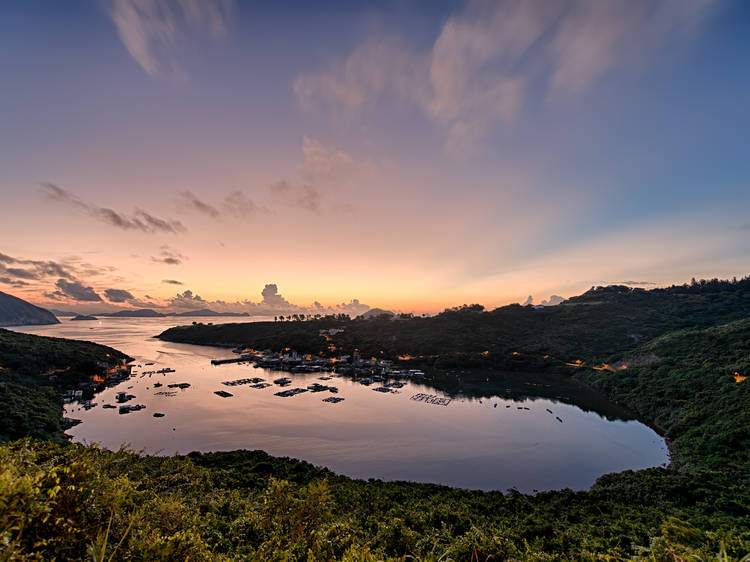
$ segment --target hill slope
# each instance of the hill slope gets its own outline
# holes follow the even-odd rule
[[[53,324],[59,323],[59,320],[49,311],[31,304],[23,300],[3,292],[0,292],[0,326],[36,325]]]

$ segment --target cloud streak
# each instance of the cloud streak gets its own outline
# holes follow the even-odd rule
[[[157,76],[166,69],[180,71],[175,56],[176,48],[191,34],[207,34],[215,38],[220,38],[226,35],[228,21],[232,13],[234,5],[234,0],[111,0],[109,14],[122,41],[128,52],[148,75]]]
[[[219,206],[212,204],[200,199],[190,191],[183,191],[179,193],[179,205],[187,210],[194,211],[217,220],[227,215],[230,215],[236,218],[245,218],[251,216],[262,209],[242,191],[237,190],[228,194],[223,200]]]
[[[70,192],[52,183],[42,183],[41,188],[44,195],[50,200],[68,205],[106,224],[124,230],[135,230],[150,234],[157,233],[181,233],[187,230],[180,221],[170,219],[162,219],[140,209],[136,208],[132,216],[109,208],[97,206],[82,200]]]
[[[302,143],[303,160],[299,170],[299,181],[294,182],[283,178],[268,185],[268,190],[271,196],[286,207],[297,207],[313,213],[320,213],[324,207],[327,199],[325,191],[338,186],[343,182],[349,179],[355,170],[356,165],[352,157],[343,150],[327,145],[318,140],[305,136]]]
[[[302,107],[317,111],[320,107],[342,108],[349,112],[360,112],[371,109],[384,99],[398,100],[416,106],[443,129],[446,150],[456,154],[466,154],[496,126],[511,127],[519,117],[529,97],[532,83],[540,83],[550,99],[579,95],[634,53],[637,46],[657,47],[672,34],[691,30],[705,19],[715,0],[632,0],[617,2],[523,0],[469,1],[469,4],[445,22],[430,49],[420,51],[393,41],[372,39],[362,44],[344,58],[334,61],[327,69],[299,75],[294,82],[294,91]]]

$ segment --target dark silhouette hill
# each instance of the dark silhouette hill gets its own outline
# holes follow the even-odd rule
[[[53,324],[59,323],[59,320],[49,311],[6,293],[0,291],[0,326],[38,325]]]

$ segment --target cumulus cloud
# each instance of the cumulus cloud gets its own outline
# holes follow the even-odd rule
[[[101,302],[102,300],[92,287],[83,285],[83,284],[77,281],[68,281],[64,279],[57,279],[56,286],[58,290],[53,293],[59,297],[68,297],[79,302]]]
[[[545,306],[555,306],[560,304],[566,300],[562,297],[557,295],[551,295],[549,299],[542,300],[538,305]],[[530,294],[522,305],[523,306],[533,306],[533,298]]]
[[[716,0],[633,0],[614,2],[567,0],[552,2],[545,0],[475,0],[446,20],[430,49],[420,51],[389,40],[369,40],[323,70],[299,75],[294,82],[294,91],[302,107],[317,110],[322,107],[344,108],[349,111],[368,110],[383,100],[397,100],[417,106],[444,130],[446,150],[459,154],[467,152],[496,125],[512,126],[522,112],[532,82],[542,84],[549,99],[577,95],[587,90],[608,71],[632,56],[636,48],[654,48],[674,34],[689,31],[702,22],[710,12]]]
[[[184,226],[180,221],[169,219],[161,219],[141,209],[136,208],[133,214],[129,215],[109,208],[99,206],[83,201],[72,193],[52,183],[41,183],[41,190],[47,198],[54,201],[66,204],[106,224],[125,230],[136,230],[147,233],[157,233],[161,232],[172,233],[180,233],[186,230]]]
[[[322,314],[348,314],[352,316],[356,316],[370,309],[368,305],[361,303],[357,298],[331,306],[324,306],[315,301],[312,305],[300,305],[292,303],[281,294],[276,284],[270,283],[265,285],[261,292],[259,301],[248,300],[229,302],[218,300],[213,301],[207,300],[190,290],[178,293],[167,301],[165,308],[179,310],[192,310],[200,308],[208,308],[217,312],[247,313],[253,316],[268,316],[300,314],[309,315]]]
[[[186,309],[202,308],[206,307],[207,303],[204,299],[197,294],[195,294],[190,290],[185,290],[184,292],[180,293],[168,300],[168,306],[171,307],[181,309]]]
[[[233,10],[234,0],[110,0],[109,14],[124,45],[135,61],[151,76],[155,76],[164,71],[165,67],[169,70],[179,69],[175,56],[176,47],[191,34],[207,34],[215,38],[221,38],[226,34],[227,24]]]
[[[169,265],[180,265],[187,258],[178,251],[169,247],[168,245],[162,245],[160,248],[160,252],[158,256],[152,257],[152,261]]]
[[[177,280],[169,279],[163,279],[162,282],[163,284],[182,285],[183,285],[183,282]],[[152,298],[150,297],[146,296],[148,297],[146,298]]]
[[[105,290],[104,294],[108,301],[115,303],[121,303],[131,301],[136,299],[133,294],[126,290],[118,289],[114,289],[110,288]]]

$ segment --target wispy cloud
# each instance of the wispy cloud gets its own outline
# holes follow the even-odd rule
[[[191,33],[207,34],[215,38],[221,38],[226,34],[227,24],[233,10],[234,0],[110,0],[109,14],[124,45],[135,61],[151,76],[156,76],[166,70],[181,73],[176,57],[177,48]]]
[[[109,208],[102,207],[83,201],[71,192],[51,183],[41,183],[41,190],[47,198],[54,201],[66,204],[106,224],[125,230],[135,230],[147,233],[156,233],[160,232],[171,233],[180,233],[187,230],[180,221],[171,219],[162,219],[140,209],[136,208],[132,216]]]
[[[164,284],[179,285],[183,285],[184,283],[180,281],[171,279],[163,279],[162,282]]]
[[[617,2],[595,2],[584,0],[506,0],[488,1],[478,0],[469,3],[446,21],[429,50],[419,51],[389,39],[366,41],[347,56],[332,63],[327,69],[298,76],[293,87],[302,107],[317,110],[322,107],[344,108],[349,111],[364,111],[384,100],[398,100],[415,105],[444,130],[446,150],[458,154],[469,152],[494,126],[512,126],[523,110],[532,82],[546,86],[548,99],[577,95],[587,90],[608,71],[630,57],[639,45],[657,46],[672,34],[692,29],[707,17],[716,0],[632,0]]]
[[[180,265],[187,258],[177,250],[173,249],[166,245],[161,246],[159,255],[152,257],[152,261],[169,265]]]
[[[322,196],[316,188],[308,184],[294,185],[286,180],[280,180],[269,185],[269,190],[272,195],[288,207],[298,207],[315,213],[320,212]]]
[[[253,200],[248,197],[241,191],[237,190],[226,196],[223,202],[223,205],[226,212],[238,218],[246,218],[260,211],[264,211],[266,210],[255,204]]]
[[[224,216],[228,215],[238,218],[246,218],[264,209],[258,205],[242,191],[237,190],[230,193],[223,199],[219,205],[215,205],[199,198],[190,191],[183,191],[179,193],[179,205],[188,210],[195,211],[214,219],[219,219]]]
[[[320,213],[326,203],[327,198],[326,191],[336,187],[348,180],[356,168],[356,164],[351,156],[346,152],[338,148],[327,145],[318,140],[305,136],[302,143],[302,149],[303,159],[298,171],[299,181],[291,181],[283,178],[268,185],[269,192],[274,199],[287,207],[297,207],[315,213]]]
[[[181,204],[189,209],[194,210],[200,213],[208,216],[212,218],[217,218],[220,213],[215,207],[199,199],[190,191],[183,191],[179,193]]]

